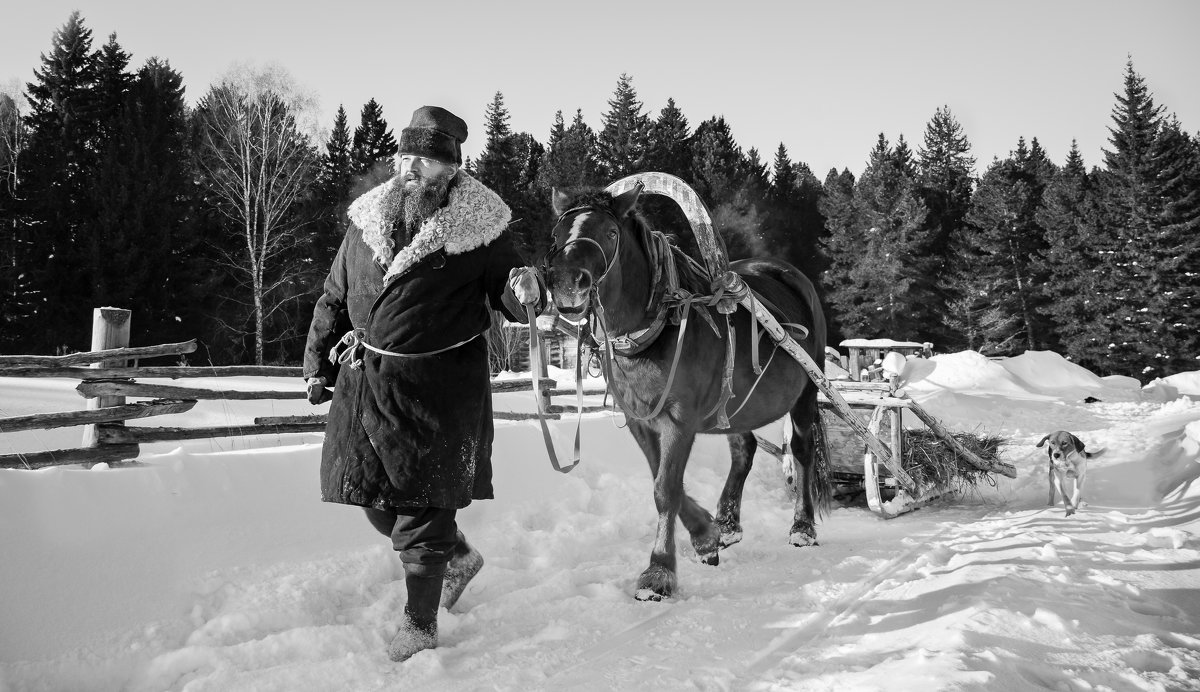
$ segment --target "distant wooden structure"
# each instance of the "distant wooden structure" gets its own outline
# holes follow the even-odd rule
[[[928,358],[932,355],[932,344],[927,342],[923,343],[900,341],[889,339],[847,339],[838,344],[849,351],[845,368],[849,372],[850,378],[856,381],[878,381],[884,378],[878,371],[871,372],[872,366],[881,361],[887,353],[894,351],[906,357],[914,355]],[[869,374],[864,378],[864,371]]]

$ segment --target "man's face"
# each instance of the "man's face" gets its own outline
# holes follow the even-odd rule
[[[404,182],[406,188],[418,187],[427,182],[446,181],[454,174],[456,167],[433,159],[407,154],[399,156],[399,174]]]
[[[400,195],[400,213],[406,229],[411,233],[415,233],[423,221],[427,219],[445,202],[450,182],[457,171],[457,167],[434,160],[418,156],[405,154],[398,158],[398,174],[403,184],[398,191]]]

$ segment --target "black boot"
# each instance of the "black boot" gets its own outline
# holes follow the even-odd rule
[[[437,614],[446,564],[425,565],[404,563],[408,599],[405,605],[401,626],[389,645],[389,657],[396,662],[404,661],[420,651],[437,647]]]
[[[468,583],[481,569],[484,563],[483,556],[467,542],[463,533],[460,530],[457,534],[458,543],[446,569],[441,595],[441,606],[449,610],[457,601],[464,591]]]

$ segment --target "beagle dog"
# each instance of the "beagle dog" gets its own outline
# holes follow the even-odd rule
[[[1060,430],[1046,435],[1037,443],[1037,447],[1042,447],[1049,441],[1048,451],[1049,463],[1048,467],[1049,495],[1048,505],[1055,505],[1055,488],[1061,493],[1066,509],[1066,516],[1073,515],[1081,503],[1082,491],[1086,473],[1088,460],[1103,453],[1086,451],[1084,443],[1077,437],[1069,432]],[[1067,494],[1067,479],[1073,479],[1073,493]]]

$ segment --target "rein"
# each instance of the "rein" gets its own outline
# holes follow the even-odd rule
[[[573,456],[569,464],[565,466],[561,464],[555,451],[547,423],[540,390],[539,374],[541,369],[540,355],[541,355],[540,339],[537,328],[533,305],[526,305],[526,316],[530,330],[529,341],[529,352],[533,392],[535,397],[537,416],[551,463],[554,469],[561,473],[568,473],[580,464],[582,410],[583,406],[582,377],[581,360],[577,351],[576,366],[576,386],[578,401],[578,416],[574,441]]]
[[[582,206],[567,210],[557,219],[560,224],[571,214],[586,212],[607,213],[619,226],[611,259],[597,240],[583,236],[571,238],[548,252],[541,266],[548,268],[552,259],[574,243],[585,242],[595,246],[604,262],[604,271],[593,283],[589,296],[589,310],[601,334],[597,342],[602,349],[601,366],[615,402],[628,418],[640,421],[650,420],[660,415],[670,395],[682,353],[690,313],[694,310],[704,318],[718,338],[722,336],[708,308],[715,308],[726,317],[726,349],[721,391],[717,401],[701,420],[707,420],[716,414],[716,429],[724,429],[730,426],[727,404],[733,398],[732,383],[735,361],[736,339],[731,317],[744,297],[774,307],[741,281],[736,281],[736,290],[726,281],[712,281],[707,271],[692,258],[676,251],[662,233],[652,231],[646,251],[653,273],[647,311],[659,306],[649,326],[632,333],[614,336],[609,332],[606,314],[597,289],[619,260],[622,228],[620,221],[612,211],[604,207]],[[674,353],[661,396],[647,414],[636,413],[612,384],[617,355],[631,357],[643,351],[657,339],[666,325],[668,312],[676,310],[675,322],[679,324]],[[580,463],[580,429],[583,406],[582,395],[581,348],[577,346],[576,377],[579,416],[574,443],[574,455],[569,466],[561,466],[555,453],[543,412],[538,379],[540,368],[540,347],[532,306],[527,306],[530,334],[530,360],[539,420],[550,459],[555,470],[567,473]],[[752,367],[757,377],[732,415],[736,416],[747,404],[773,360],[778,345],[773,349],[765,367],[759,364],[759,322],[751,310],[751,339]],[[695,294],[681,287],[677,262],[681,256],[695,272],[708,278],[713,287],[713,295]],[[797,331],[803,339],[809,332],[802,324],[782,323],[784,327]],[[665,283],[663,290],[658,292],[660,282]]]

